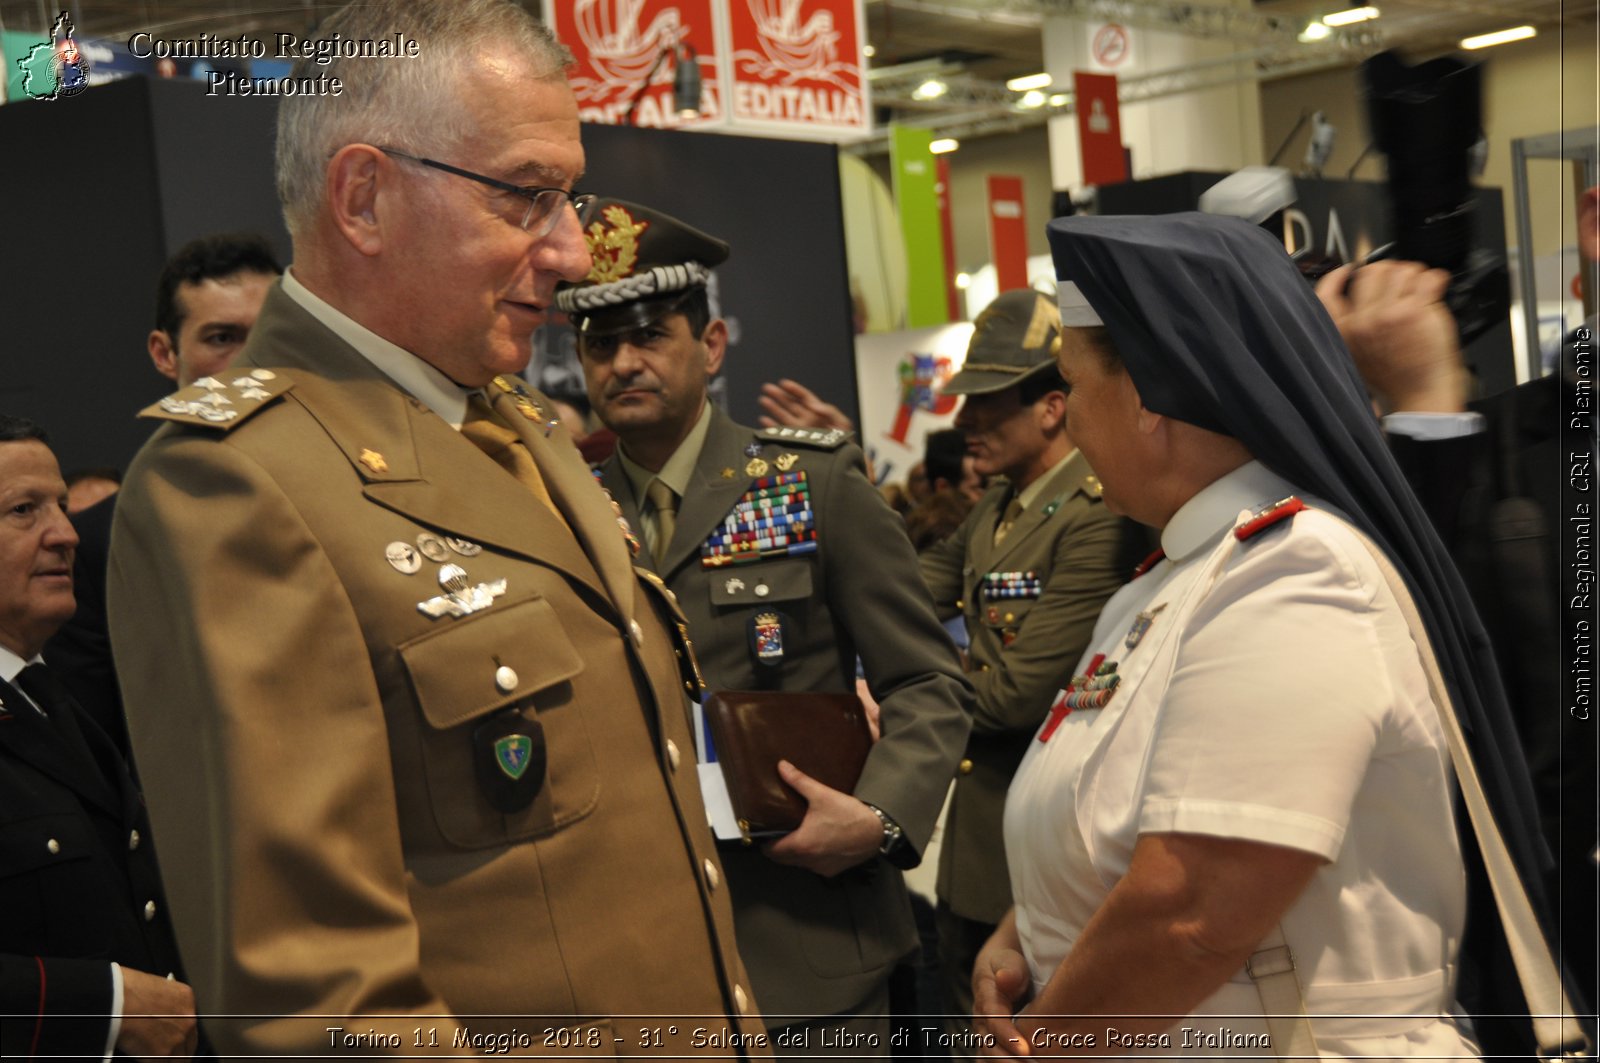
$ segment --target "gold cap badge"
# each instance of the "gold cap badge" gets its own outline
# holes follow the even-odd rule
[[[592,268],[586,278],[588,282],[598,284],[610,283],[631,276],[638,257],[639,238],[650,225],[649,221],[638,221],[622,206],[614,204],[605,208],[602,215],[603,221],[595,221],[589,227],[586,238],[593,260]]]

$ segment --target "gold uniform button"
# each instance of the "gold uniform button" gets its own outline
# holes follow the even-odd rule
[[[960,600],[958,599],[955,603],[955,608],[958,610],[965,610],[965,604],[964,600]]]
[[[47,841],[46,849],[50,854],[59,854],[61,847],[57,839],[52,838]]]
[[[734,988],[734,1000],[739,1013],[742,1015],[748,1014],[748,1008],[749,1004],[747,994],[741,985],[736,984]]]
[[[518,687],[519,677],[516,671],[510,667],[502,665],[495,670],[494,677],[495,686],[502,693],[510,693]]]
[[[148,900],[143,909],[143,914],[144,918],[147,922],[151,921],[155,918],[157,911],[157,906],[154,900]]]
[[[135,829],[130,832],[128,843],[128,847],[130,851],[134,851],[138,849],[141,842],[141,837],[138,831]]]
[[[986,663],[981,664],[979,668],[980,672],[988,672],[990,669],[990,665]]]
[[[715,864],[708,858],[703,861],[703,869],[708,886],[713,890],[717,889],[720,881],[720,874]]]
[[[967,775],[971,773],[973,769],[973,761],[969,758],[963,758],[958,765],[959,772],[963,775]]]
[[[675,742],[669,739],[666,743],[666,749],[669,763],[673,771],[678,769],[680,762],[680,752]]]
[[[1007,612],[1004,617],[1006,623],[1010,623],[1014,622],[1015,618],[1015,614]]]

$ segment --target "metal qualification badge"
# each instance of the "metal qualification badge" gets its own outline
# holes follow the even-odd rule
[[[457,564],[445,564],[440,570],[438,579],[441,587],[446,593],[418,603],[417,610],[434,619],[447,615],[459,617],[488,608],[494,600],[505,593],[508,582],[503,578],[490,583],[482,582],[472,586],[464,569]]]

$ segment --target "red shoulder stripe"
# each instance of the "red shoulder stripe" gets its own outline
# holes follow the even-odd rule
[[[1268,508],[1250,520],[1236,527],[1233,534],[1238,541],[1245,541],[1268,527],[1289,518],[1308,507],[1297,497],[1291,496]]]
[[[1133,571],[1132,578],[1136,579],[1144,575],[1165,557],[1164,549],[1158,548],[1143,560]]]
[[[46,998],[46,970],[41,956],[35,956],[36,963],[39,975],[39,998],[35,1026],[29,1052],[30,1059],[37,1057],[39,1041],[41,1037]]]

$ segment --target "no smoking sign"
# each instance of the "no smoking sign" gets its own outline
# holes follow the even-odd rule
[[[1105,69],[1114,69],[1125,63],[1131,52],[1131,43],[1127,29],[1120,24],[1108,23],[1096,28],[1092,33],[1090,48],[1092,60],[1095,66]]]

